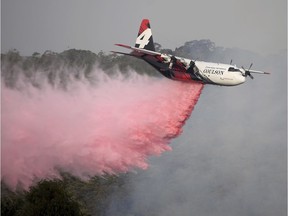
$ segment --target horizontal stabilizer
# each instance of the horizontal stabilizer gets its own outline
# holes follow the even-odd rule
[[[154,56],[157,55],[161,55],[161,53],[157,52],[144,49],[134,47],[128,46],[130,45],[118,44],[114,44],[117,46],[123,47],[129,49],[130,49],[139,53],[146,54]]]
[[[120,44],[114,44],[117,46],[124,47],[125,48],[132,49],[132,47],[128,45]]]
[[[127,53],[115,51],[109,51],[116,54],[120,54],[124,55],[133,56],[131,53]]]

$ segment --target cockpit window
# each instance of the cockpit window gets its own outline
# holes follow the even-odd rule
[[[231,67],[227,70],[233,72],[238,72],[236,71],[240,72],[241,71],[237,68]]]

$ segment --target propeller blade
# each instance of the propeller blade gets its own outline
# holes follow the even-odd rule
[[[252,79],[253,79],[255,78],[251,75],[250,70],[253,65],[253,63],[251,63],[248,70],[246,70],[242,65],[242,68],[245,72],[244,76],[247,77],[248,76]]]

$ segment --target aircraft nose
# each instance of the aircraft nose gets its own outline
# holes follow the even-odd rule
[[[236,86],[237,85],[241,84],[245,82],[245,78],[241,73],[237,74],[239,73],[236,74],[236,72],[234,76],[235,82]]]
[[[238,76],[238,79],[240,83],[244,83],[245,82],[245,78],[242,74]]]

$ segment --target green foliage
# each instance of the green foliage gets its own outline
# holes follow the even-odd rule
[[[105,215],[106,211],[109,207],[110,203],[110,199],[117,194],[121,199],[125,199],[128,195],[127,179],[129,178],[129,174],[123,174],[119,176],[112,175],[96,176],[92,177],[89,181],[82,181],[74,177],[67,173],[62,173],[64,183],[68,186],[69,191],[73,193],[77,199],[82,201],[87,207],[87,208],[92,215]]]
[[[209,60],[213,54],[213,52],[215,48],[215,44],[209,40],[195,40],[186,42],[185,43],[184,45],[179,47],[180,48],[176,48],[174,54],[178,56],[181,56],[192,59]]]
[[[1,201],[1,215],[6,216],[15,216],[20,215],[19,213],[21,208],[24,204],[24,200],[23,195],[14,193],[11,192],[9,195],[3,196],[2,194]]]
[[[64,183],[58,180],[45,181],[47,180],[41,182],[36,186],[32,187],[28,193],[27,191],[26,197],[26,201],[24,205],[21,210],[21,215],[41,215],[45,216],[66,215],[76,216],[85,214],[81,210],[81,206],[77,201],[73,199],[72,195],[66,190]]]
[[[43,180],[36,185],[31,187],[29,191],[16,194],[17,193],[12,192],[1,198],[1,215],[11,215],[18,216],[22,215],[29,216],[37,216],[41,215],[46,216],[63,216],[67,215],[76,216],[84,216],[88,215],[87,211],[79,201],[77,201],[73,195],[67,188],[63,181],[57,180]]]
[[[10,87],[14,87],[15,84],[19,75],[19,68],[21,68],[22,67],[23,57],[22,58],[17,50],[11,50],[6,54],[1,54],[1,75],[4,79],[4,84]]]
[[[16,216],[24,215],[31,216],[42,215],[46,216],[55,215],[53,216],[62,215],[78,215],[82,216],[95,215],[105,215],[107,209],[109,208],[110,200],[113,196],[117,195],[118,198],[124,200],[129,195],[128,184],[129,174],[123,174],[120,176],[111,175],[97,176],[92,177],[89,181],[83,181],[67,173],[61,173],[62,177],[62,180],[44,180],[33,186],[27,191],[17,192],[10,191],[2,182],[1,207],[1,215]]]
[[[65,88],[71,80],[87,79],[88,82],[95,66],[101,69],[109,75],[112,75],[119,71],[124,74],[127,74],[131,69],[141,74],[145,74],[155,76],[159,76],[159,74],[148,64],[141,60],[127,56],[121,56],[114,54],[106,54],[102,51],[97,54],[90,51],[72,49],[61,52],[63,53],[55,53],[51,51],[47,51],[41,55],[36,52],[31,56],[25,57],[21,56],[17,50],[13,50],[1,55],[1,59],[2,63],[1,68],[2,74],[2,79],[5,85],[9,87],[14,88],[20,77],[31,84],[36,87],[40,87],[39,77],[45,78],[51,86]]]

